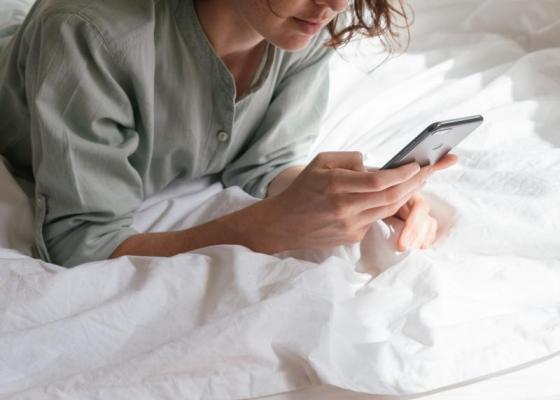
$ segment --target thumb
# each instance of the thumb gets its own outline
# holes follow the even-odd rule
[[[399,210],[397,213],[398,217],[405,221],[409,218],[411,213],[413,209],[418,207],[420,205],[424,204],[425,202],[424,198],[420,192],[415,192],[411,197]],[[428,212],[429,210],[429,206],[427,206]]]

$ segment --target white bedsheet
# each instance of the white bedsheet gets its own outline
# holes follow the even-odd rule
[[[408,394],[423,392],[492,374],[560,351],[560,113],[560,2],[553,0],[512,1],[416,0],[416,21],[409,53],[387,63],[366,78],[362,73],[384,58],[368,46],[355,55],[355,45],[341,52],[353,62],[333,61],[333,94],[323,131],[314,151],[338,149],[362,150],[381,164],[426,125],[436,119],[482,113],[488,122],[459,147],[460,165],[433,178],[425,189],[437,208],[443,226],[449,228],[434,249],[397,254],[390,248],[395,233],[378,223],[360,245],[336,248],[331,252],[289,252],[272,256],[257,254],[239,246],[213,246],[169,259],[129,257],[64,269],[0,249],[0,398],[151,399],[175,398],[236,399],[263,396],[321,384],[367,393]],[[175,229],[194,225],[257,201],[236,188],[225,190],[209,179],[188,184],[178,183],[144,205],[134,223],[141,230]]]
[[[557,374],[560,369],[560,353],[556,355],[504,373],[499,373],[492,376],[419,395],[403,396],[374,395],[352,392],[332,386],[324,385],[315,386],[292,392],[259,398],[254,400],[487,400],[560,400],[560,381]]]

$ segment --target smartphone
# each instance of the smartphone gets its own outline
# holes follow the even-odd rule
[[[412,162],[417,162],[421,166],[433,165],[483,123],[483,116],[477,115],[461,118],[436,122],[430,125],[384,165],[381,169],[390,169],[399,167]]]

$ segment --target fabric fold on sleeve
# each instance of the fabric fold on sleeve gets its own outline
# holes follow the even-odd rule
[[[126,90],[126,74],[118,64],[118,55],[113,54],[102,36],[88,21],[76,14],[51,14],[42,18],[27,39],[30,46],[26,72],[27,96],[31,113],[31,140],[37,216],[35,222],[36,249],[39,256],[46,261],[68,267],[76,266],[86,262],[107,259],[124,240],[137,232],[131,228],[133,211],[140,205],[143,197],[142,179],[133,160],[141,139],[135,129],[133,108]]]

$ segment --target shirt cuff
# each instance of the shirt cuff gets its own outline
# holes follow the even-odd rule
[[[45,196],[36,192],[35,197],[34,236],[34,243],[33,256],[49,263],[65,267],[73,267],[90,262],[105,260],[109,259],[115,250],[128,238],[139,233],[135,229],[128,227],[123,227],[109,234],[104,235],[103,240],[95,242],[95,246],[87,246],[88,238],[88,234],[77,234],[69,233],[61,242],[57,244],[57,250],[50,249],[47,247],[43,232],[47,208]]]
[[[285,170],[291,167],[296,166],[305,166],[309,162],[307,158],[299,158],[301,159],[294,160],[290,162],[277,167],[268,173],[263,175],[259,178],[255,184],[248,188],[247,192],[253,196],[260,199],[264,199],[267,195],[268,189],[269,184],[281,173]]]

